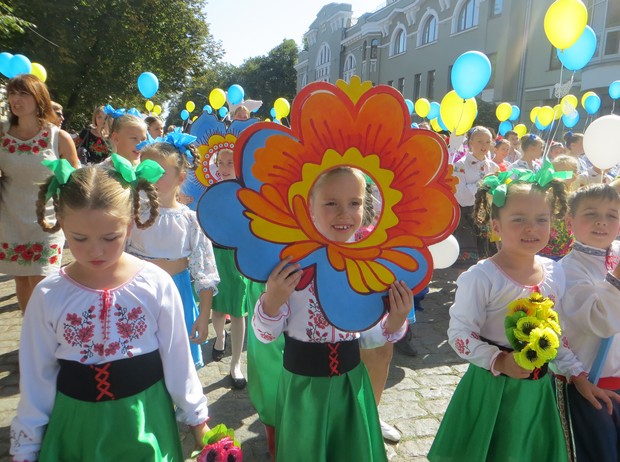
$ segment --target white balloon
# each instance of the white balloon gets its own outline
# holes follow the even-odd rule
[[[428,247],[433,260],[433,265],[435,269],[442,269],[450,267],[451,265],[455,263],[459,255],[459,245],[457,239],[452,235],[451,235],[443,241]]]
[[[599,118],[593,121],[587,128],[584,134],[584,139],[583,144],[585,153],[588,159],[597,167],[601,169],[608,169],[620,163],[620,116],[611,114]]]

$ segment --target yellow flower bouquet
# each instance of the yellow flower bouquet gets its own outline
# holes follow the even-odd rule
[[[505,331],[509,342],[514,351],[515,360],[518,365],[527,370],[533,370],[542,366],[556,357],[560,342],[561,329],[557,312],[553,310],[554,302],[550,299],[534,291],[529,297],[518,299],[509,304],[507,315],[505,319]]]

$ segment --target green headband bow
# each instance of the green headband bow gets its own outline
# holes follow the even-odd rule
[[[120,173],[124,180],[128,183],[135,189],[140,178],[152,183],[156,183],[163,175],[165,171],[158,163],[150,159],[143,161],[134,168],[132,164],[126,159],[114,152],[111,156],[112,162],[116,170]]]
[[[59,191],[61,186],[65,185],[68,181],[71,175],[76,169],[65,159],[61,159],[55,160],[45,160],[40,163],[48,168],[53,172],[54,176],[50,182],[47,189],[45,198],[47,202],[52,197],[56,195]]]
[[[553,179],[569,179],[573,177],[573,172],[569,171],[555,172],[552,164],[546,157],[540,169],[536,172],[528,170],[514,170],[517,180],[523,182],[536,183],[542,188],[547,188]]]
[[[492,203],[498,207],[501,207],[505,204],[507,192],[507,185],[512,181],[511,179],[512,171],[508,171],[504,172],[501,172],[496,175],[486,176],[482,183],[489,188],[489,192],[492,196]]]

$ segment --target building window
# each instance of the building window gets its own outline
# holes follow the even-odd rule
[[[414,75],[414,88],[413,97],[415,101],[420,98],[421,86],[421,74],[419,73]]]
[[[393,80],[389,80],[387,83],[387,85],[393,87],[394,80],[393,82]]]
[[[398,28],[393,36],[392,47],[392,55],[398,55],[406,52],[406,31],[402,28]]]
[[[559,59],[557,55],[557,52],[556,48],[552,46],[551,49],[550,59],[549,64],[549,70],[558,70],[562,68],[562,64]]]
[[[437,39],[437,19],[434,15],[430,15],[427,19],[423,27],[421,45],[424,45],[435,42]]]
[[[403,78],[399,78],[398,80],[398,84],[397,88],[400,93],[404,95],[404,91],[405,79]]]
[[[331,54],[331,50],[328,44],[324,43],[321,48],[317,56],[315,74],[315,81],[324,81],[328,82],[330,73]]]
[[[605,45],[605,50],[604,52],[605,56],[616,55],[620,53],[620,30],[613,30],[607,32],[606,36]]]
[[[352,76],[355,75],[356,67],[356,62],[355,57],[351,54],[349,54],[346,59],[343,71],[343,78],[345,82],[349,83]]]
[[[378,55],[378,50],[379,40],[377,39],[373,39],[371,42],[371,48],[370,55],[370,59],[377,59]]]
[[[503,6],[503,0],[491,0],[490,5],[490,17],[492,18],[500,16],[502,14]]]
[[[427,72],[427,98],[432,100],[434,98],[435,76],[435,70],[432,70]]]
[[[302,88],[306,86],[307,84],[307,73],[304,72],[303,76],[302,74],[301,84]]]
[[[478,9],[476,6],[476,0],[467,0],[462,4],[461,8],[458,13],[457,32],[465,31],[473,28],[478,25]]]
[[[362,60],[366,60],[367,54],[367,41],[364,41],[363,43],[362,56]]]
[[[453,87],[451,79],[451,74],[453,66],[454,65],[450,65],[448,69],[447,88],[447,92],[449,92],[453,90]]]

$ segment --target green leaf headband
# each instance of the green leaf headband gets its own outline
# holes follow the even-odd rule
[[[71,175],[76,169],[65,159],[61,159],[55,160],[45,160],[40,163],[48,168],[53,172],[54,176],[50,182],[47,189],[45,198],[46,202],[58,193],[61,187],[67,183]]]
[[[125,158],[115,153],[110,156],[116,170],[120,173],[124,180],[128,183],[135,189],[140,178],[152,183],[156,183],[163,175],[165,171],[158,163],[150,159],[142,161],[135,169],[132,164]]]

